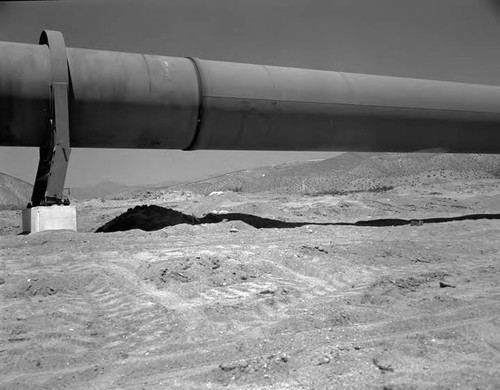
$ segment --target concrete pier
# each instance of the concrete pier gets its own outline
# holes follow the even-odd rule
[[[66,206],[54,205],[52,206],[41,206],[25,209],[22,213],[22,223],[23,233],[34,233],[49,230],[70,230],[77,231],[76,206]]]

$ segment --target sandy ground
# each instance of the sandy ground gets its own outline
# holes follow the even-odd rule
[[[193,226],[182,224],[150,232],[136,230],[112,233],[91,232],[132,206],[151,203],[199,217],[209,212],[244,213],[291,222],[329,223],[386,218],[422,219],[483,213],[500,214],[500,183],[491,179],[466,183],[438,183],[417,188],[401,188],[383,193],[312,197],[294,195],[225,193],[211,196],[164,192],[129,201],[91,201],[78,203],[80,232],[58,231],[19,236],[19,215],[11,210],[0,214],[0,389],[119,389],[123,388],[192,389],[318,389],[347,388],[414,389],[428,388],[499,389],[500,385],[500,224],[499,218],[374,227],[306,224],[302,227],[257,229],[239,220]]]

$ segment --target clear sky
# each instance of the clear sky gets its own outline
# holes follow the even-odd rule
[[[36,43],[42,28],[61,30],[64,34],[67,46],[178,56],[190,56],[208,59],[333,70],[491,84],[500,84],[500,0],[175,0],[64,0],[47,2],[0,2],[0,40]],[[73,149],[67,185],[72,186],[111,180],[129,184],[157,183],[169,180],[188,180],[226,171],[301,159],[327,158],[335,153],[276,152],[150,151],[87,149]],[[30,148],[0,148],[0,171],[33,182],[39,151]]]

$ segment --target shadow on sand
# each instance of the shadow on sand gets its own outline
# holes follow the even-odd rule
[[[134,229],[140,229],[146,231],[152,231],[175,225],[183,224],[196,225],[235,221],[241,221],[258,229],[273,228],[294,228],[308,225],[327,226],[354,226],[381,227],[411,225],[420,225],[432,223],[441,223],[455,221],[487,219],[500,219],[500,214],[474,214],[452,217],[431,218],[423,219],[378,219],[359,221],[351,223],[347,222],[334,222],[330,223],[308,222],[288,222],[275,219],[265,218],[249,214],[238,213],[216,214],[208,214],[201,218],[188,215],[175,210],[154,205],[144,205],[132,208],[97,229],[96,232],[109,232],[124,231]]]

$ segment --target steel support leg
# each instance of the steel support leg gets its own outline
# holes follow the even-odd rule
[[[68,97],[69,83],[68,68],[64,38],[60,32],[44,30],[40,38],[40,44],[49,46],[52,74],[51,97],[48,121],[48,132],[46,144],[40,148],[40,158],[30,206],[61,204],[69,204],[69,200],[64,198],[63,194],[66,175],[71,151],[70,144]]]

